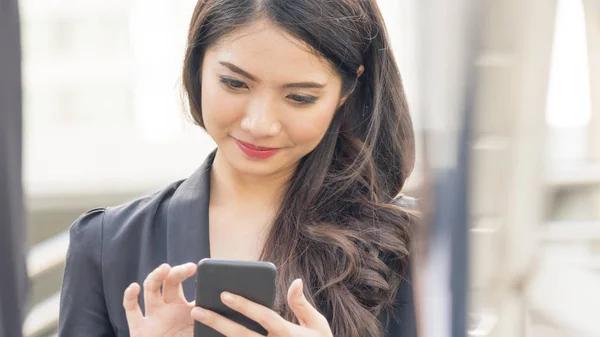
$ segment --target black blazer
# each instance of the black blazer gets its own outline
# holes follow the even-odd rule
[[[208,215],[210,179],[210,170],[214,156],[214,151],[199,169],[186,180],[173,183],[161,191],[120,206],[93,209],[87,212],[74,222],[70,229],[70,243],[67,255],[60,302],[59,337],[120,337],[129,336],[127,322],[122,304],[123,292],[132,281],[141,284],[147,275],[159,265],[165,262],[174,265],[197,261],[209,256]],[[398,299],[393,317],[389,317],[385,326],[388,336],[399,337],[416,337],[412,288],[409,282],[404,282],[398,292]],[[195,294],[194,281],[192,277],[182,284],[187,300],[192,300]],[[405,198],[403,202],[411,202],[412,199]]]

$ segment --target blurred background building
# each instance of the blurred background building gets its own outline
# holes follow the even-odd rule
[[[56,328],[59,291],[68,239],[67,229],[79,214],[92,207],[117,204],[153,191],[172,181],[184,178],[197,168],[214,145],[206,135],[186,119],[180,89],[180,74],[189,20],[196,0],[151,1],[133,0],[21,0],[24,80],[24,179],[28,217],[29,273],[33,280],[29,315],[24,325],[25,335],[31,337],[52,336]],[[539,256],[553,256],[576,269],[565,269],[596,276],[595,281],[600,274],[600,66],[600,0],[557,0],[546,105],[546,122],[535,126],[534,135],[544,136],[543,223],[532,232]],[[418,135],[421,131],[420,98],[427,93],[419,92],[416,46],[419,41],[416,10],[419,0],[379,0],[387,23],[403,76]],[[563,322],[534,309],[525,311],[526,336],[545,337],[585,336],[568,326],[572,321]],[[497,239],[497,230],[479,230],[473,239],[474,278],[484,280],[503,248],[491,250],[489,243]],[[592,288],[564,289],[576,299],[600,291],[600,283],[581,281]],[[422,169],[418,166],[408,185],[407,194],[417,194]],[[569,303],[574,314],[587,308],[584,303]],[[474,328],[472,336],[499,336],[490,329],[487,334]],[[555,279],[546,279],[550,290]],[[502,105],[503,96],[494,97]]]

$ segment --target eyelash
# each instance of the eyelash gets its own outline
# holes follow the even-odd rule
[[[248,88],[246,84],[240,81],[233,79],[224,77],[220,77],[220,82],[226,86],[231,89],[236,90],[247,88]],[[235,86],[235,85],[239,85],[240,86]]]
[[[294,94],[292,94],[285,97],[291,100],[294,104],[301,105],[306,105],[313,104],[317,101],[317,97]],[[243,82],[233,79],[225,77],[220,77],[220,83],[221,83],[231,90],[235,90],[248,89],[248,86]]]
[[[302,105],[309,104],[314,104],[317,100],[317,98],[312,96],[296,95],[298,94],[292,94],[287,96],[287,98],[291,99],[294,103]]]

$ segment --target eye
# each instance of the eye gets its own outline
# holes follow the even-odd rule
[[[243,82],[230,78],[225,77],[221,77],[220,80],[221,83],[231,89],[237,90],[240,89],[245,89],[249,87]]]
[[[294,102],[294,103],[303,105],[304,104],[314,104],[317,100],[317,98],[312,96],[308,96],[295,94],[291,94],[286,97]]]

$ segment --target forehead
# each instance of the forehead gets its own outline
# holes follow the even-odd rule
[[[209,62],[230,62],[257,76],[261,79],[277,81],[285,81],[291,78],[309,78],[313,80],[326,81],[337,75],[330,63],[324,58],[320,56],[303,42],[293,37],[266,20],[259,20],[236,30],[221,39],[207,50],[205,60]]]

